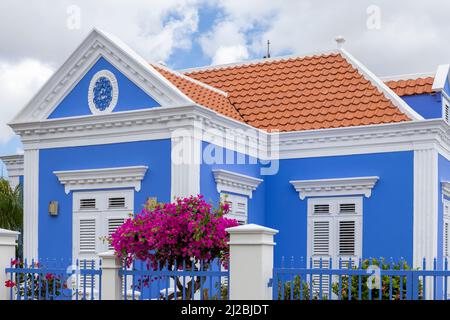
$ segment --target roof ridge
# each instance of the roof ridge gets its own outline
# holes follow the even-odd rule
[[[334,54],[339,54],[339,51],[335,49],[331,50],[323,51],[317,51],[308,53],[301,55],[286,55],[277,57],[269,58],[262,58],[243,61],[224,64],[212,65],[182,69],[177,71],[184,74],[187,73],[193,73],[202,71],[206,71],[224,69],[233,67],[253,65],[287,60],[303,58],[324,56]]]
[[[387,82],[392,81],[411,80],[415,80],[423,78],[435,77],[435,72],[422,72],[424,73],[419,73],[403,74],[397,75],[383,76],[379,77],[382,81]]]
[[[207,89],[215,92],[224,96],[228,99],[228,93],[224,91],[204,83],[198,80],[192,78],[178,71],[168,68],[168,67],[158,63],[149,63],[153,66],[166,70],[166,71],[171,73],[186,80],[190,81],[195,84],[203,87]]]

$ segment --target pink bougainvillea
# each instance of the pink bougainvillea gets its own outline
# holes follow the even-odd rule
[[[174,203],[148,204],[140,213],[129,219],[112,234],[109,240],[115,250],[116,255],[125,261],[128,266],[136,259],[150,262],[153,266],[166,264],[172,266],[176,263],[180,266],[184,263],[191,263],[191,261],[201,261],[209,262],[219,257],[224,263],[228,254],[228,241],[229,237],[225,229],[238,225],[237,220],[224,218],[224,214],[228,213],[229,209],[228,204],[220,204],[216,210],[199,195],[186,198],[177,198]]]

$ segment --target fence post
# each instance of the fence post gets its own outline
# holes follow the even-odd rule
[[[5,287],[5,281],[8,280],[5,268],[9,268],[11,263],[11,259],[15,259],[17,241],[20,233],[16,231],[13,231],[4,229],[0,229],[0,300],[10,300],[10,289]]]
[[[269,281],[272,277],[273,273],[273,253],[275,244],[273,238],[279,231],[254,224],[249,224],[225,229],[230,235],[229,247],[230,245],[230,278],[229,280],[230,300],[272,300],[272,290],[268,286]]]
[[[119,259],[116,257],[112,251],[109,251],[98,254],[99,258],[103,259],[102,260],[102,274],[101,278],[102,292],[101,291],[102,300],[122,300],[122,284],[121,277],[119,273],[122,266]]]

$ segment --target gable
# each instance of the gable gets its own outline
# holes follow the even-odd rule
[[[76,101],[83,104],[78,111],[63,107],[63,101],[67,96],[96,64],[102,57],[118,70],[113,70],[120,73],[129,79],[151,98],[158,102],[162,106],[183,106],[193,103],[189,98],[151,66],[140,56],[121,41],[115,37],[97,29],[93,29],[85,39],[62,65],[50,78],[46,83],[15,117],[9,124],[12,127],[19,124],[27,124],[45,120],[49,118],[56,118],[66,115],[81,115],[87,113],[86,105],[86,96],[81,100]],[[125,110],[129,108],[139,108],[150,106],[149,98],[143,99],[140,91],[135,99],[139,104],[133,105],[126,105],[130,100],[125,99],[118,110]],[[55,109],[61,105],[62,109],[55,112]],[[130,89],[134,86],[128,83]],[[134,87],[134,93],[139,91]]]
[[[160,106],[160,104],[129,79],[109,62],[104,57],[100,57],[97,61],[86,73],[81,79],[57,106],[47,119],[63,118],[68,117],[88,115],[92,114],[89,104],[89,99],[93,99],[89,95],[91,81],[96,74],[101,71],[106,70],[112,73],[117,81],[117,88],[118,93],[116,102],[112,112],[118,112],[145,109]]]

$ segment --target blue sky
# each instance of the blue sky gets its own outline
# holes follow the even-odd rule
[[[40,88],[50,76],[66,59],[93,27],[98,27],[117,36],[149,61],[164,62],[175,69],[234,62],[263,57],[265,53],[267,38],[271,41],[272,57],[290,54],[304,55],[313,52],[327,51],[335,48],[334,38],[339,34],[346,38],[345,48],[378,75],[393,75],[436,71],[437,65],[450,62],[450,43],[446,40],[450,31],[450,21],[447,16],[450,9],[450,1],[435,0],[432,6],[426,1],[410,0],[407,7],[400,1],[376,0],[323,0],[319,1],[307,0],[135,0],[124,1],[116,0],[79,1],[63,0],[1,0],[0,5],[0,30],[9,30],[0,34],[0,140],[0,155],[21,152],[20,141],[6,125]]]

